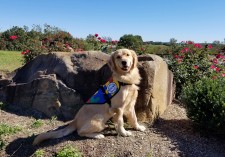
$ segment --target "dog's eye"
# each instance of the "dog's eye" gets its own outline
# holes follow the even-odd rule
[[[122,56],[117,56],[117,59],[120,59],[121,57]]]
[[[127,54],[127,56],[130,56],[130,54]]]

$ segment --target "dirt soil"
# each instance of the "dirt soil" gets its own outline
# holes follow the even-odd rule
[[[16,134],[7,136],[3,138],[7,143],[5,149],[0,152],[0,157],[5,157],[9,156],[16,157],[25,157],[34,156],[34,152],[39,149],[44,150],[46,157],[55,156],[57,152],[67,145],[70,145],[79,149],[82,153],[84,157],[162,157],[166,156],[171,157],[183,156],[192,157],[221,157],[225,156],[225,140],[214,136],[201,136],[201,134],[193,129],[191,121],[186,116],[185,109],[180,105],[175,103],[170,105],[162,117],[152,126],[145,124],[147,128],[146,132],[135,131],[131,129],[133,136],[131,137],[122,137],[117,135],[115,131],[111,126],[103,132],[107,137],[104,139],[88,139],[79,137],[76,132],[63,138],[51,140],[44,142],[39,146],[32,146],[32,142],[35,136],[39,133],[50,130],[66,124],[64,122],[56,120],[43,119],[44,125],[35,129],[31,127],[34,122],[34,118],[43,118],[44,116],[36,111],[30,110],[16,109],[15,106],[10,109],[4,110],[0,110],[0,122],[15,126],[16,125],[21,127],[23,130]]]

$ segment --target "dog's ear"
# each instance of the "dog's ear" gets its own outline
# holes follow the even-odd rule
[[[131,50],[130,49],[133,59],[133,63],[131,69],[135,69],[133,68],[137,67],[137,65],[138,59],[136,54],[135,51]]]
[[[115,71],[116,70],[115,67],[114,54],[116,53],[112,53],[109,59],[108,64],[112,71]]]

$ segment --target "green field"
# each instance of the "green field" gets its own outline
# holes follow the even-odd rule
[[[23,60],[23,58],[20,52],[18,51],[0,51],[0,71],[7,72],[11,72],[18,68],[22,66]]]

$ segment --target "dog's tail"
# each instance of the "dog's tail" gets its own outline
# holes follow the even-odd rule
[[[69,125],[62,129],[58,130],[56,130],[44,133],[39,134],[34,140],[33,143],[33,145],[37,145],[41,143],[43,141],[49,139],[60,138],[69,134],[76,130],[76,129],[73,123],[70,123]]]

